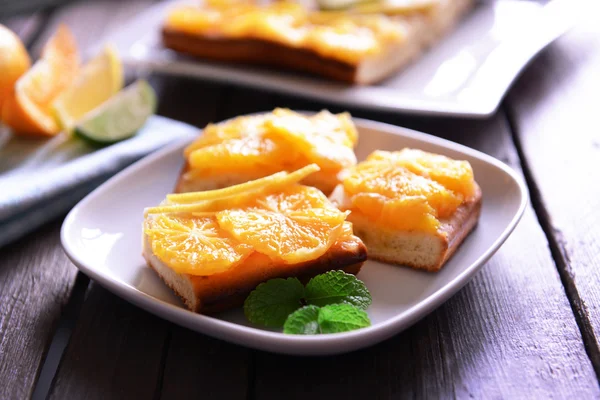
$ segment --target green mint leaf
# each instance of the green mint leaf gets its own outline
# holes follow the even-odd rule
[[[353,305],[361,309],[367,309],[370,305],[372,301],[370,293],[364,283],[351,274],[336,270],[319,275],[311,279],[307,285],[305,291],[305,298],[307,303],[319,306],[323,306],[342,303]]]
[[[301,300],[304,295],[304,287],[300,281],[296,278],[288,278],[288,279],[276,278],[260,284],[250,294],[245,301],[244,306],[244,312],[247,319],[252,323],[269,327],[282,327],[288,316],[302,306]]]
[[[370,326],[370,319],[365,311],[350,304],[331,304],[319,309],[318,322],[322,333],[334,333],[350,331]]]
[[[318,323],[319,307],[313,305],[309,305],[297,310],[288,316],[283,328],[283,332],[287,334],[316,334],[320,333],[320,328]]]

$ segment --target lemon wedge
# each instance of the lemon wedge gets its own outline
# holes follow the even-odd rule
[[[80,71],[72,85],[56,99],[53,105],[56,116],[63,130],[70,131],[73,127],[83,116],[103,103],[123,88],[123,68],[120,60],[115,50],[108,45],[103,51],[87,63]]]

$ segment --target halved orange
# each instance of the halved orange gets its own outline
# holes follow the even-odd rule
[[[76,76],[79,65],[79,55],[75,40],[67,26],[61,24],[55,33],[46,44],[39,59],[28,72],[23,75],[16,83],[14,89],[9,95],[3,105],[2,114],[3,120],[15,133],[33,136],[52,136],[59,132],[59,127],[54,117],[52,106],[53,102],[60,93],[70,86]]]
[[[14,87],[15,82],[30,68],[30,58],[25,47],[18,36],[6,27],[0,24],[0,112],[4,99],[9,96]]]

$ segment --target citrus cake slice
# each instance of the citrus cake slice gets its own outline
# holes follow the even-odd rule
[[[307,176],[318,171],[318,166],[312,164],[292,173],[280,172],[267,177],[219,190],[168,195],[161,205],[146,209],[143,225],[143,255],[149,265],[184,302],[191,311],[205,313],[213,313],[241,305],[249,293],[259,284],[270,279],[296,277],[304,280],[332,269],[357,274],[366,258],[366,249],[361,240],[353,234],[352,225],[346,221],[347,213],[336,208],[320,190],[297,183]]]
[[[350,7],[343,10],[320,10],[316,2],[221,0],[205,0],[202,4],[177,6],[169,12],[162,27],[162,41],[165,47],[183,53],[211,60],[272,66],[312,73],[336,80],[361,84],[375,83],[398,71],[438,39],[448,32],[473,5],[475,0],[407,0],[351,1],[341,2]]]
[[[217,189],[260,178],[281,171],[292,171],[312,163],[319,165],[319,171],[307,177],[302,183],[318,188],[328,195],[338,183],[337,175],[342,169],[356,165],[356,159],[353,149],[358,139],[358,134],[349,113],[334,114],[324,111],[311,115],[305,115],[286,109],[278,108],[269,113],[239,117],[217,124],[208,124],[200,136],[184,150],[185,164],[175,189],[177,193]]]
[[[444,156],[413,149],[404,149],[396,152],[376,151],[368,156],[366,160],[343,172],[342,181],[329,198],[342,210],[351,212],[348,218],[353,224],[355,233],[365,242],[371,259],[438,272],[476,225],[480,214],[482,193],[474,178],[473,170],[467,161],[453,160]]]

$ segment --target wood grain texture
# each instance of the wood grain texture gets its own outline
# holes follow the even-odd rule
[[[172,326],[164,368],[161,388],[157,395],[162,399],[204,399],[208,400],[227,399],[245,399],[248,388],[248,379],[251,374],[249,368],[250,350],[237,346],[176,326]]]
[[[525,396],[545,398],[593,397],[600,395],[592,367],[583,347],[579,332],[548,249],[546,239],[529,206],[514,234],[471,283],[438,310],[409,330],[383,343],[366,350],[332,358],[295,358],[262,353],[256,354],[256,376],[254,397],[260,399],[283,398],[323,398],[333,396],[356,398],[515,398]],[[443,119],[406,118],[377,115],[377,119],[433,133],[483,151],[519,168],[519,162],[504,115],[500,114],[488,121],[466,121]],[[276,104],[302,109],[322,109],[324,105],[277,97]],[[373,114],[354,111],[354,115],[373,118]]]
[[[218,399],[244,398],[246,394],[248,350],[222,342],[171,324],[120,299],[96,284],[92,284],[54,382],[50,399],[156,399],[184,399],[189,398]]]
[[[58,233],[62,219],[44,226],[37,231],[0,250],[0,360],[0,398],[13,399],[28,398],[33,392],[35,383],[62,312],[69,299],[75,281],[76,269],[67,259],[61,248]],[[15,17],[1,21],[18,35],[26,46],[30,47],[45,21],[45,17],[41,15]]]
[[[600,4],[596,3],[586,20],[540,55],[520,78],[508,97],[507,108],[513,122],[516,138],[526,162],[526,169],[534,186],[533,200],[538,206],[538,215],[546,231],[568,295],[580,324],[589,354],[600,377],[600,351],[599,347],[600,323],[600,214],[600,132],[598,126],[598,93],[600,89],[600,28],[596,17],[600,11]]]
[[[167,322],[141,310],[111,294],[96,284],[92,284],[78,321],[56,376],[50,398],[57,399],[152,399],[159,386],[159,378],[162,372],[162,358],[169,326]]]
[[[0,249],[0,359],[0,399],[16,399],[27,398],[31,395],[37,376],[63,308],[68,301],[76,273],[76,268],[68,261],[61,248],[58,233],[62,220],[58,220],[43,227],[13,244]]]

